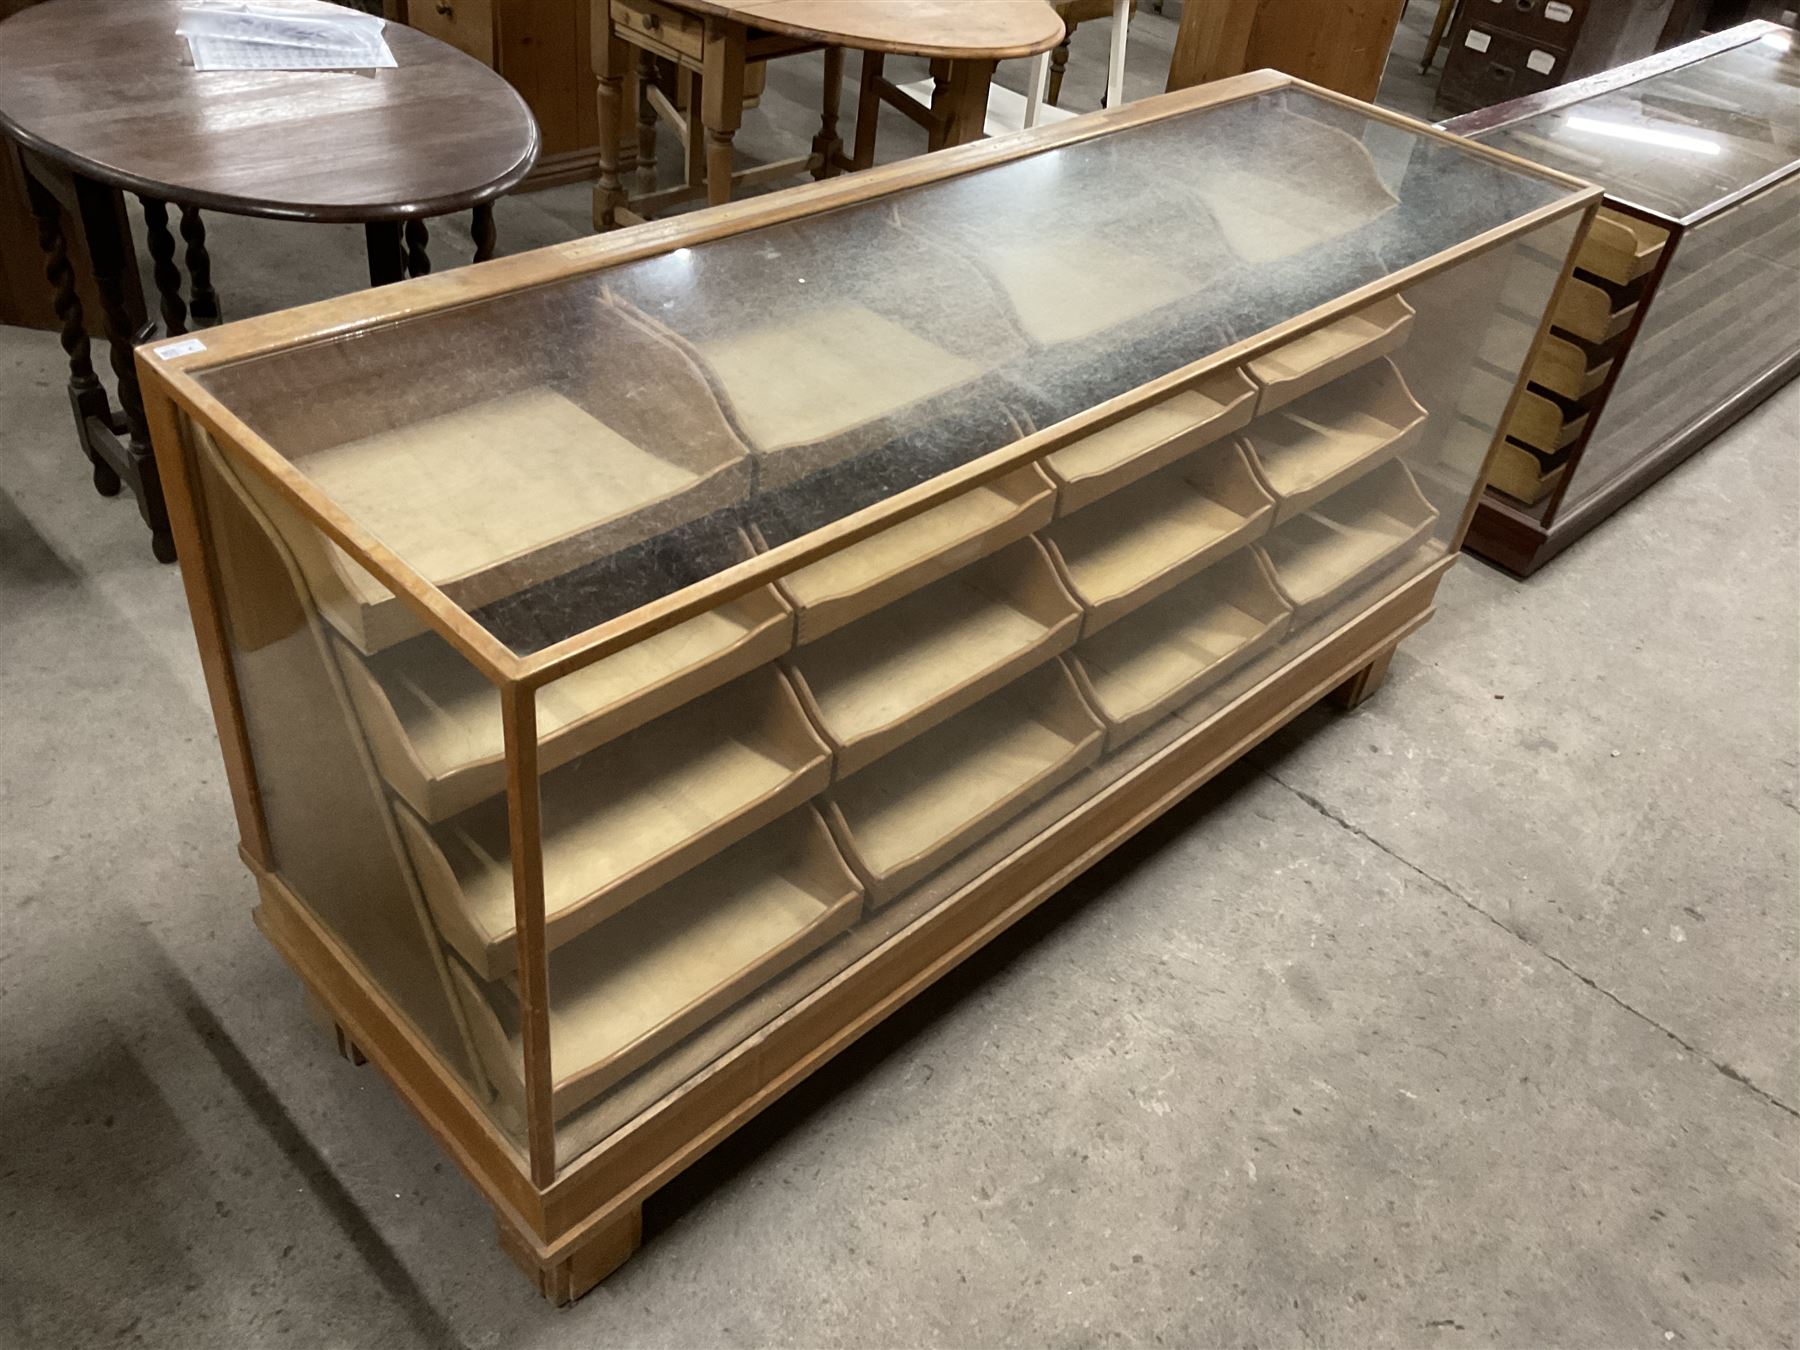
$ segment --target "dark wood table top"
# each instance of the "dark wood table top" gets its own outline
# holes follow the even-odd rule
[[[423,33],[391,22],[385,32],[398,68],[362,72],[195,71],[184,39],[177,36],[178,0],[47,0],[0,23],[0,127],[26,147],[96,180],[143,195],[243,215],[306,221],[364,222],[441,215],[490,201],[520,182],[536,160],[540,136],[527,106],[511,86],[483,64]],[[321,0],[284,0],[330,10]]]

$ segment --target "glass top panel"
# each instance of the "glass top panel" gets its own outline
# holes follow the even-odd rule
[[[865,203],[212,369],[200,381],[373,535],[521,655],[542,649],[990,452],[1570,195],[1568,189],[1457,145],[1296,90],[1281,90],[1152,122]]]
[[[1577,103],[1476,135],[1484,144],[1599,183],[1622,200],[1675,219],[1684,219],[1749,186],[1800,161],[1800,53],[1788,34],[1773,35]]]

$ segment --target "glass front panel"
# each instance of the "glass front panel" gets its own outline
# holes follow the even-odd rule
[[[1454,145],[1299,91],[1279,91],[1163,119],[905,193],[211,370],[200,380],[369,532],[520,654],[536,651],[1058,422],[1564,197],[1566,189]],[[325,548],[317,598],[336,630],[369,648],[402,641],[423,631],[414,614],[339,550]],[[1249,406],[1218,380],[1194,391],[1184,416],[1221,427]],[[1031,485],[1022,477],[1004,489],[1025,510]]]
[[[1611,195],[1644,209],[1679,221],[1800,162],[1800,62],[1791,33],[1773,35],[1578,103],[1521,120],[1477,137],[1486,145],[1603,185]]]
[[[1602,489],[1625,470],[1659,448],[1763,372],[1800,351],[1800,174],[1793,175],[1690,228],[1679,239],[1591,438],[1574,465],[1570,484],[1558,512]]]

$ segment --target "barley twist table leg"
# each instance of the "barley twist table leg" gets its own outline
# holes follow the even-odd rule
[[[497,241],[492,202],[473,207],[471,223],[471,235],[476,246],[473,261],[482,262],[489,260],[495,256]]]
[[[407,273],[413,277],[421,277],[430,274],[431,266],[427,251],[429,236],[428,227],[423,219],[413,219],[406,222],[404,228]]]
[[[186,246],[184,258],[189,280],[190,317],[196,324],[207,325],[217,323],[221,317],[218,297],[210,282],[211,259],[206,246],[205,228],[198,207],[183,205],[180,209],[180,233]]]
[[[175,239],[169,228],[167,207],[163,201],[149,197],[140,197],[146,226],[146,242],[152,260],[154,281],[160,298],[163,327],[166,334],[172,336],[186,333],[186,310],[181,291],[181,274],[174,261]]]

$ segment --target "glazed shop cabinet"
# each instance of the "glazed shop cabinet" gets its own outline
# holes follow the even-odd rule
[[[1800,369],[1800,56],[1790,30],[1761,22],[1741,26],[1582,83],[1455,120],[1446,129],[1603,185],[1606,199],[1579,248],[1576,273],[1559,300],[1469,535],[1467,547],[1518,575],[1526,576],[1757,405]]]
[[[219,329],[141,362],[263,929],[355,1050],[376,1063],[495,1207],[502,1244],[551,1298],[578,1296],[633,1250],[644,1196],[780,1092],[1177,799],[1329,691],[1368,692],[1397,642],[1426,619],[1594,189],[1266,72],[867,173]]]

